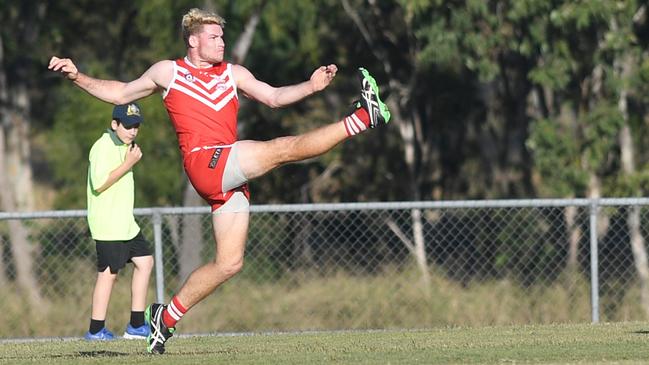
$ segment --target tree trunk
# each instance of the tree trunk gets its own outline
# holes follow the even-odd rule
[[[645,316],[649,318],[649,266],[647,258],[647,251],[645,245],[645,241],[641,234],[640,227],[640,207],[634,206],[629,208],[627,223],[630,233],[630,242],[634,259],[635,268],[637,273],[640,284],[641,303],[645,313]]]
[[[31,210],[33,206],[32,198],[33,193],[29,151],[28,125],[29,100],[25,85],[21,83],[18,87],[12,88],[8,85],[6,77],[2,38],[0,36],[0,201],[2,210],[9,212],[20,210]],[[26,293],[31,303],[35,305],[42,302],[34,267],[34,249],[28,239],[29,234],[21,220],[8,220],[11,253],[16,267],[16,278],[19,285]]]
[[[180,241],[180,248],[178,251],[179,274],[180,280],[179,284],[182,284],[193,271],[202,264],[202,255],[204,244],[202,238],[202,215],[194,214],[185,214],[182,218],[182,231]],[[199,206],[204,202],[188,180],[186,185],[183,202],[185,206]]]
[[[628,209],[627,224],[630,236],[630,243],[634,259],[635,268],[640,282],[641,300],[642,307],[645,312],[645,316],[649,319],[649,268],[645,241],[640,229],[640,207],[634,206]],[[626,176],[632,176],[636,171],[634,159],[634,148],[628,119],[627,90],[623,85],[618,102],[618,108],[623,118],[624,122],[619,138],[620,143],[622,170]],[[623,59],[618,67],[622,84],[625,85],[630,75],[632,66],[632,58],[627,55]]]
[[[248,20],[244,29],[235,43],[232,53],[233,63],[242,63],[245,59],[252,42],[255,31],[260,19],[262,12],[268,1],[266,0],[262,0]]]
[[[1,233],[0,235],[0,287],[5,287],[7,286],[9,282],[7,276],[7,268],[4,261],[5,253],[4,255],[6,244],[5,246],[4,237]]]
[[[420,209],[413,209],[411,212],[412,224],[413,222],[412,232],[414,240],[414,251],[413,253],[418,266],[422,274],[422,283],[426,293],[430,293],[430,276],[425,248],[425,243],[423,231],[422,213]]]
[[[314,254],[309,241],[313,231],[312,219],[308,215],[312,213],[305,213],[303,221],[298,224],[299,226],[293,240],[293,248],[294,256],[289,265],[291,269],[298,267],[307,267],[312,268],[315,263]]]
[[[568,238],[568,250],[567,269],[571,277],[577,273],[578,264],[579,242],[582,233],[579,225],[576,221],[578,209],[576,206],[569,206],[564,209],[564,215],[567,228]]]
[[[419,191],[419,185],[417,181],[416,170],[416,136],[415,125],[401,118],[401,111],[398,104],[392,97],[386,101],[393,112],[393,117],[398,123],[399,130],[404,144],[404,159],[408,168],[410,176],[409,180],[411,187],[412,197],[414,201],[422,200]],[[413,256],[417,265],[421,272],[422,285],[426,293],[430,293],[430,276],[427,257],[425,247],[425,243],[423,231],[423,218],[420,209],[414,209],[411,211],[413,243],[409,243],[410,241],[405,235],[401,235],[401,240],[407,247]],[[389,227],[396,233],[396,224]]]
[[[581,91],[582,95],[582,103],[580,112],[584,114],[589,110],[593,110],[598,102],[603,99],[602,90],[604,73],[604,69],[602,65],[598,64],[593,69],[590,76],[582,85]],[[590,166],[588,157],[584,154],[581,159],[584,170],[588,171],[589,177],[587,185],[587,197],[591,199],[597,199],[601,198],[601,180],[596,171],[598,166]],[[610,222],[610,218],[605,210],[599,210],[597,217],[597,235],[598,241],[603,238],[608,230]],[[585,126],[581,125],[582,129]],[[576,121],[577,125],[580,124]]]
[[[42,301],[37,280],[36,281],[33,260],[33,249],[28,239],[28,234],[27,230],[22,223],[22,221],[12,219],[7,221],[9,229],[9,237],[11,253],[16,269],[16,280],[20,288],[27,294],[27,298],[34,307]],[[0,127],[0,171],[4,171],[0,175],[0,201],[2,210],[8,212],[15,211],[15,202],[13,198],[13,193],[8,185],[5,163],[4,144],[5,144],[4,129]]]
[[[404,155],[404,160],[408,168],[410,176],[409,181],[411,188],[413,201],[417,201],[421,199],[417,166],[422,162],[417,155],[417,143],[421,143],[420,150],[428,152],[425,158],[432,158],[431,147],[424,142],[423,130],[421,120],[414,116],[407,105],[412,95],[412,91],[416,84],[416,67],[414,67],[407,84],[393,78],[388,81],[392,93],[386,101],[392,113],[392,118],[399,129],[403,141]],[[387,224],[400,238],[412,254],[421,272],[422,285],[426,293],[430,293],[430,276],[425,249],[423,230],[422,215],[420,210],[415,209],[411,213],[413,236],[413,242],[401,232],[396,224],[388,219]],[[393,67],[389,60],[387,49],[376,42],[363,19],[356,10],[347,0],[342,0],[342,6],[350,18],[356,25],[368,45],[376,57],[381,63],[386,75],[392,75]],[[372,7],[377,7],[376,3],[371,3]],[[412,60],[414,66],[417,62]]]

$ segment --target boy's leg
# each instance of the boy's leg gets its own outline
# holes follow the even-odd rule
[[[111,273],[110,268],[106,267],[104,271],[98,272],[97,278],[93,292],[92,309],[91,319],[89,329],[84,337],[89,340],[101,340],[112,339],[114,335],[105,329],[105,321],[111,293],[117,274]]]
[[[153,266],[153,256],[148,255],[132,257],[131,260],[134,266],[131,289],[131,316],[123,335],[124,339],[145,339],[150,333],[149,328],[145,323],[144,312],[146,308],[146,300],[148,289],[150,276]]]
[[[146,305],[146,298],[148,290],[150,276],[151,274],[154,262],[153,256],[143,256],[130,258],[134,266],[132,281],[131,292],[132,297],[131,310],[135,312],[144,312]]]
[[[105,320],[108,306],[113,286],[117,276],[117,274],[111,273],[110,268],[106,268],[103,272],[98,272],[97,279],[93,293],[92,314],[92,319],[99,320]]]

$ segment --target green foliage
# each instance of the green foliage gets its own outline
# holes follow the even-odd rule
[[[546,119],[537,121],[534,125],[527,145],[534,154],[536,166],[543,182],[543,193],[548,196],[584,196],[588,184],[589,172],[598,173],[605,173],[609,167],[610,154],[617,145],[617,137],[623,121],[616,107],[608,105],[599,105],[592,112],[583,116],[583,125],[566,125],[555,119]]]
[[[543,179],[541,194],[550,197],[557,196],[566,197],[583,195],[587,186],[588,174],[582,167],[579,151],[580,147],[574,131],[561,125],[555,120],[544,119],[535,122],[532,126],[532,130],[527,146],[532,151],[539,174]]]
[[[613,105],[608,105],[602,104],[595,107],[591,112],[584,116],[583,145],[586,165],[592,167],[597,171],[600,168],[605,168],[607,164],[609,154],[617,144],[617,136],[624,122],[619,110]]]
[[[537,65],[529,74],[530,80],[541,86],[546,94],[550,92],[554,98],[565,98],[564,107],[554,109],[546,118],[537,120],[527,143],[528,147],[534,152],[535,164],[542,179],[539,189],[549,196],[570,196],[587,194],[587,175],[595,176],[604,181],[605,195],[616,195],[624,191],[628,194],[642,186],[642,175],[621,177],[616,172],[621,166],[617,161],[619,154],[619,132],[627,122],[617,102],[623,90],[630,105],[642,87],[633,74],[637,72],[642,73],[642,67],[634,62],[639,59],[636,38],[632,19],[637,9],[636,2],[580,1],[564,3],[552,9],[547,30],[553,31],[549,42],[543,42],[546,52],[541,56]],[[621,64],[631,61],[631,75],[621,75]],[[633,142],[638,146],[642,137],[638,134]],[[638,124],[630,126],[641,133]],[[568,138],[560,137],[560,133],[565,133]],[[569,178],[575,175],[580,177],[576,179]],[[633,109],[625,112],[635,113]],[[631,114],[629,120],[636,118]],[[566,129],[566,120],[570,128]]]
[[[141,58],[144,63],[152,63],[158,59],[170,59],[182,57],[185,52],[185,46],[181,39],[181,33],[180,22],[182,14],[194,3],[189,1],[147,0],[139,0],[137,16],[134,22],[137,28],[148,41],[146,46],[137,48],[137,57]]]
[[[620,168],[617,138],[622,114],[616,111],[622,89],[627,93],[634,146],[644,146],[649,140],[644,123],[649,97],[649,63],[645,60],[647,24],[635,16],[642,1],[562,0],[375,1],[349,0],[348,10],[335,0],[266,2],[245,65],[260,79],[276,86],[305,81],[319,64],[337,63],[339,70],[337,79],[327,90],[290,107],[272,111],[241,96],[240,137],[262,140],[303,132],[341,118],[357,94],[355,67],[365,66],[379,79],[384,97],[396,107],[394,123],[384,130],[360,137],[315,160],[274,171],[252,185],[255,202],[281,202],[410,199],[413,193],[395,175],[410,168],[417,172],[416,185],[424,199],[443,198],[515,197],[524,194],[550,196],[580,196],[588,193],[588,174],[600,177],[609,193],[635,190],[631,187],[616,188]],[[257,0],[196,2],[163,0],[104,2],[77,0],[72,7],[63,2],[2,2],[4,66],[10,83],[21,77],[29,82],[33,103],[34,149],[47,156],[52,177],[42,182],[57,188],[56,208],[76,208],[85,206],[84,178],[87,149],[105,126],[110,107],[94,100],[44,68],[51,54],[73,57],[82,71],[98,77],[123,80],[135,79],[157,60],[181,57],[185,52],[179,29],[180,18],[190,7],[206,5],[226,17],[225,39],[227,57],[252,12],[263,2]],[[140,141],[145,156],[135,169],[138,205],[180,204],[184,180],[175,139],[158,96],[142,101],[149,120],[142,128]],[[399,127],[422,120],[415,137],[415,163],[409,167],[404,160],[404,144]],[[649,161],[649,153],[636,147],[638,177],[628,177],[637,188],[644,189],[643,168]],[[23,42],[29,24],[37,18],[42,5],[45,27],[38,27],[37,41]],[[341,166],[317,189],[311,182],[332,166]],[[621,63],[631,58],[631,74],[621,76]],[[500,183],[497,176],[515,176],[510,182]],[[382,181],[378,187],[366,181]]]
[[[424,14],[423,8],[417,8],[418,15],[413,22],[415,35],[421,40],[422,48],[417,57],[423,66],[435,65],[460,71],[462,66],[476,72],[482,80],[491,80],[499,71],[493,55],[501,45],[502,39],[498,23],[498,19],[490,13],[484,1],[469,1],[466,6],[455,4],[444,4],[437,8],[428,8]]]
[[[561,27],[572,26],[577,31],[582,31],[587,30],[594,25],[607,23],[610,17],[619,6],[619,2],[604,0],[581,0],[577,1],[566,1],[551,12],[551,19],[556,26]]]
[[[560,90],[566,87],[570,83],[574,63],[571,58],[569,46],[566,42],[562,41],[554,45],[554,47],[546,53],[542,61],[534,68],[529,73],[530,81],[553,90]]]

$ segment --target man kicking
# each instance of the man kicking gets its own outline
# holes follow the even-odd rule
[[[344,119],[300,135],[281,137],[269,141],[237,140],[237,115],[239,104],[239,92],[272,108],[289,105],[327,87],[338,72],[336,65],[321,66],[315,70],[308,81],[284,87],[274,87],[257,79],[245,67],[224,61],[223,18],[216,14],[198,9],[192,9],[182,17],[182,34],[188,51],[183,59],[158,61],[137,79],[130,82],[96,79],[79,72],[71,59],[52,57],[48,69],[59,72],[88,93],[104,101],[118,105],[128,103],[160,91],[171,121],[176,132],[186,174],[196,190],[212,207],[212,219],[216,250],[215,258],[192,273],[168,305],[155,303],[149,306],[145,313],[145,321],[150,324],[151,333],[147,339],[149,352],[162,354],[165,350],[165,343],[173,334],[176,324],[187,311],[242,269],[249,222],[249,194],[247,182],[283,164],[307,159],[323,154],[350,137],[389,121],[390,113],[379,97],[379,89],[373,77],[364,69],[360,68],[361,94],[355,110]]]

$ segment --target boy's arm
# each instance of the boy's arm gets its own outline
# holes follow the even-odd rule
[[[94,189],[97,193],[101,193],[105,191],[118,181],[124,175],[141,159],[142,155],[139,145],[136,144],[128,148],[124,161],[118,167],[111,171],[103,184],[99,188]]]

